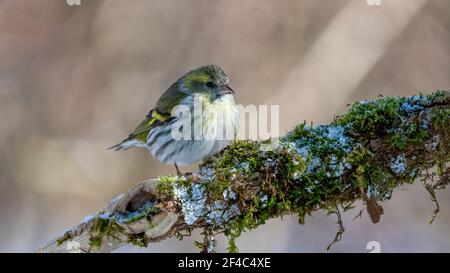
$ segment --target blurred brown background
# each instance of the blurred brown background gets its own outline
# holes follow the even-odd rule
[[[81,220],[84,216],[101,209],[109,199],[141,180],[173,172],[173,168],[156,163],[144,149],[135,149],[118,153],[105,149],[120,140],[137,124],[165,89],[185,71],[207,63],[218,63],[229,73],[240,104],[280,104],[281,135],[295,124],[304,120],[322,124],[345,111],[345,105],[356,100],[376,98],[380,92],[384,95],[406,95],[450,88],[450,0],[382,0],[380,6],[369,6],[365,0],[259,0],[227,1],[190,0],[178,1],[156,0],[82,0],[79,7],[69,6],[62,0],[2,0],[0,4],[0,191],[0,251],[32,251]],[[366,245],[369,241],[379,241],[383,252],[450,251],[450,237],[449,190],[438,194],[443,209],[433,225],[427,224],[434,208],[425,190],[417,185],[402,188],[394,193],[392,200],[385,202],[385,214],[380,224],[372,225],[366,214],[361,220],[351,221],[361,206],[344,214],[346,230],[342,241],[333,247],[332,251],[367,252]],[[317,213],[307,219],[304,226],[298,225],[294,216],[271,220],[264,226],[243,235],[238,241],[241,252],[322,252],[333,238],[337,228],[333,217]],[[192,245],[195,235],[180,242],[175,239],[152,245],[146,249],[124,247],[119,251],[147,251],[154,252],[197,251]]]

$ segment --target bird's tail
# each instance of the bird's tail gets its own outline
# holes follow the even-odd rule
[[[138,143],[138,141],[130,138],[128,138],[115,145],[108,148],[108,150],[113,149],[116,151],[122,150],[126,150],[131,148],[137,145]]]

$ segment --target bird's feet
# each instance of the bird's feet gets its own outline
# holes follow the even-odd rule
[[[200,176],[191,172],[182,173],[179,169],[177,164],[174,164],[174,165],[176,169],[177,175],[181,177],[182,176],[191,181],[195,183],[199,183],[201,181]]]
[[[180,172],[180,171],[177,164],[175,162],[174,165],[176,169],[177,175],[180,176],[184,176],[184,174]]]

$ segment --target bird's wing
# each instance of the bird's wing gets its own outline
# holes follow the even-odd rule
[[[171,117],[170,113],[163,113],[159,112],[156,108],[154,109],[153,109],[148,113],[144,119],[135,129],[129,136],[129,139],[135,139],[141,141],[145,143],[149,132],[151,129],[164,123],[170,121]]]
[[[151,129],[166,123],[172,120],[171,113],[172,109],[182,101],[187,95],[187,94],[179,91],[178,87],[177,82],[171,85],[160,98],[156,104],[155,108],[149,111],[149,112],[144,119],[134,130],[127,138],[120,143],[109,148],[109,149],[113,149],[118,150],[131,148],[133,146],[138,142],[146,143],[148,134]]]
[[[119,143],[107,149],[113,149],[117,151],[120,150],[126,150],[134,146],[139,143],[146,143],[147,137],[150,130],[156,126],[160,126],[162,124],[169,121],[171,118],[170,114],[163,114],[159,112],[155,108],[148,113],[144,119],[128,137]]]
[[[146,142],[147,136],[150,130],[151,129],[161,125],[172,120],[171,113],[173,108],[177,105],[187,96],[186,93],[179,91],[178,85],[177,81],[165,91],[156,104],[155,108],[148,113],[145,118],[136,128],[130,135],[129,137],[140,141]]]

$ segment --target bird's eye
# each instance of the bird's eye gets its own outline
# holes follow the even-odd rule
[[[217,86],[214,82],[210,81],[206,83],[206,86],[209,88],[216,88]]]

